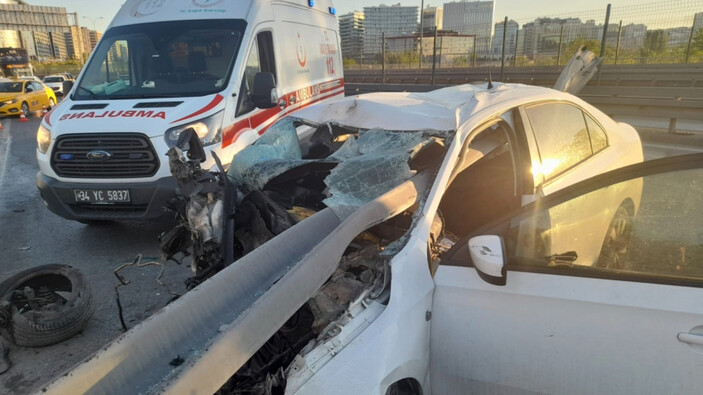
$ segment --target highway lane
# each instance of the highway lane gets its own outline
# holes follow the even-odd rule
[[[16,119],[0,119],[3,128],[0,132],[0,280],[18,271],[36,265],[55,263],[69,264],[81,269],[91,286],[98,302],[94,317],[84,332],[60,344],[39,349],[18,348],[13,346],[10,357],[14,365],[11,370],[0,376],[0,393],[25,393],[36,390],[37,386],[95,352],[99,347],[122,333],[113,291],[117,280],[112,271],[123,263],[131,262],[138,253],[158,259],[159,251],[157,236],[174,225],[173,218],[142,223],[132,222],[109,223],[101,226],[90,226],[60,218],[47,210],[36,187],[35,177],[38,170],[35,155],[35,134],[39,124],[39,118],[30,118],[29,122],[21,123]],[[122,273],[133,284],[120,288],[127,326],[134,325],[165,305],[171,297],[154,281],[160,272],[158,266],[139,269],[125,269]],[[175,290],[184,291],[183,280],[190,275],[190,268],[169,263],[164,279]]]
[[[10,356],[15,366],[10,371],[0,376],[0,393],[25,393],[39,389],[41,384],[88,356],[121,333],[114,296],[115,277],[111,272],[122,263],[129,262],[139,253],[149,257],[159,257],[157,236],[174,225],[172,218],[143,223],[131,222],[112,223],[102,226],[90,226],[62,219],[46,209],[35,185],[37,168],[35,156],[35,134],[40,118],[31,118],[29,122],[21,123],[16,119],[0,119],[4,129],[0,131],[0,280],[29,266],[53,263],[73,264],[84,272],[99,302],[94,318],[83,333],[60,344],[39,349],[32,349],[12,347]],[[166,304],[170,297],[155,281],[159,269],[155,267],[128,270],[124,274],[134,283],[120,289],[128,325],[134,325]],[[659,133],[647,132],[644,147],[646,159],[703,151],[703,143],[695,147],[690,140],[702,140],[695,136],[663,136]],[[170,263],[164,279],[176,289],[183,291],[182,281],[190,275],[189,268]]]

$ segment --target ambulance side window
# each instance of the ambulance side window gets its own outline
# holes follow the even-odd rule
[[[276,78],[275,60],[273,46],[272,33],[268,31],[257,33],[257,38],[254,42],[247,57],[244,74],[240,90],[238,108],[236,115],[239,116],[247,113],[255,109],[255,107],[250,97],[250,93],[253,86],[254,80],[256,73],[263,71],[273,73]]]

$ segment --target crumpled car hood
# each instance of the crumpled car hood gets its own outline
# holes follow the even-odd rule
[[[392,131],[425,131],[429,130],[440,131],[455,130],[472,116],[482,110],[501,102],[510,100],[532,94],[546,92],[547,88],[517,84],[506,84],[494,82],[493,87],[489,89],[486,84],[453,86],[424,93],[372,93],[347,97],[329,105],[321,106],[313,106],[296,111],[295,116],[317,124],[333,123],[350,128],[365,129],[382,129]]]

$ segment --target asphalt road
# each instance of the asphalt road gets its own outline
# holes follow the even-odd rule
[[[0,377],[0,393],[27,393],[38,389],[46,381],[74,365],[123,332],[118,318],[114,287],[117,281],[112,271],[123,263],[132,262],[138,253],[159,260],[158,235],[176,223],[171,219],[149,222],[123,222],[97,226],[91,226],[63,219],[48,211],[36,188],[35,177],[38,170],[35,157],[36,142],[35,137],[40,118],[30,118],[29,122],[21,123],[16,119],[0,119],[3,128],[0,132],[0,280],[31,266],[54,263],[70,264],[80,269],[86,277],[98,302],[94,316],[83,333],[57,345],[34,349],[11,346],[10,358],[14,366]],[[132,283],[119,289],[127,325],[132,326],[164,306],[170,298],[167,291],[156,283],[160,267],[146,267],[140,269],[128,268],[120,272]],[[174,291],[184,292],[183,280],[190,275],[190,268],[171,263],[166,268],[164,278]]]
[[[148,222],[121,222],[98,226],[90,226],[62,219],[46,209],[35,185],[37,169],[35,154],[35,134],[39,124],[39,118],[30,118],[29,122],[21,123],[16,119],[0,119],[3,128],[0,132],[0,280],[20,270],[33,266],[52,263],[61,263],[73,265],[82,271],[91,285],[98,304],[95,314],[84,332],[58,345],[35,349],[11,346],[10,358],[14,365],[7,373],[0,375],[0,393],[27,393],[41,389],[41,385],[85,358],[122,333],[114,297],[117,280],[112,271],[123,263],[131,262],[138,253],[158,260],[159,254],[157,235],[171,228],[175,222],[171,219]],[[128,326],[134,325],[165,305],[170,298],[166,290],[155,282],[160,267],[148,267],[140,269],[130,268],[123,272],[131,284],[119,290]],[[703,151],[703,135],[667,135],[654,131],[642,131],[646,159]],[[169,263],[163,280],[178,292],[184,291],[183,280],[190,275],[190,268]]]

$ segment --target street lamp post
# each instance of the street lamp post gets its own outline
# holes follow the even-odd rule
[[[96,22],[101,19],[105,19],[102,17],[95,18],[91,18],[84,16],[82,16],[82,18],[87,19],[92,22],[94,32],[95,31],[97,31],[96,28]]]

